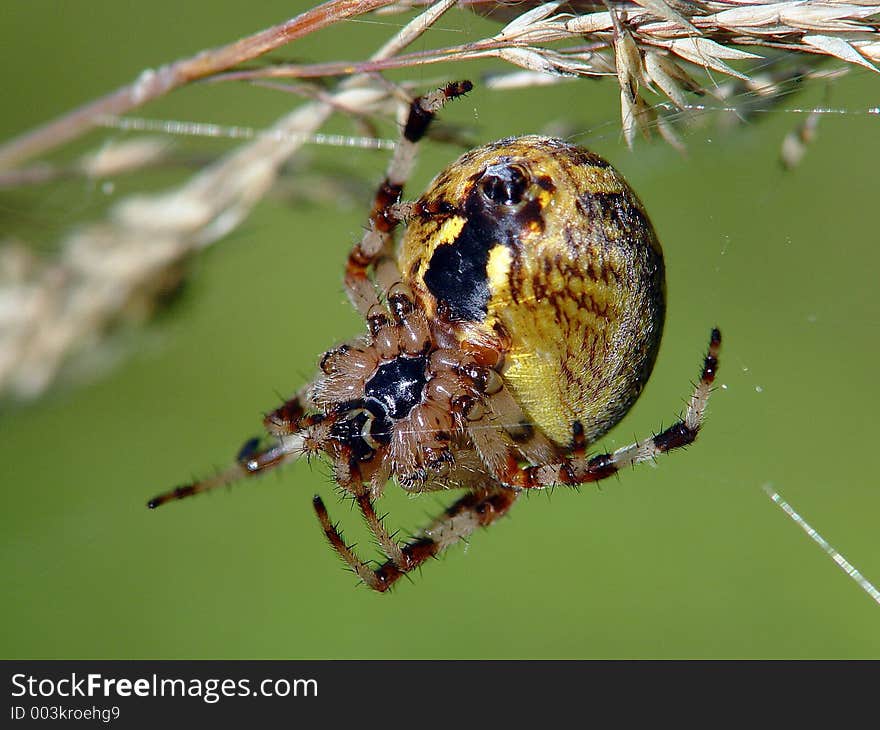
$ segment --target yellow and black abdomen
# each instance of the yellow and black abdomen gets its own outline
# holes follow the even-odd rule
[[[535,425],[562,448],[580,441],[593,442],[617,423],[636,400],[651,372],[661,338],[665,309],[663,253],[640,201],[621,176],[601,157],[557,139],[531,136],[503,140],[469,152],[441,173],[421,198],[401,244],[398,264],[428,314],[449,322],[460,339],[505,349],[503,376],[511,392]]]

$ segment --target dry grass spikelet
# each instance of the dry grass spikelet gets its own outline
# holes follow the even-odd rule
[[[34,160],[102,123],[194,81],[296,82],[295,90],[307,98],[300,106],[277,121],[268,135],[249,140],[180,186],[157,195],[132,197],[115,205],[104,220],[82,228],[63,240],[55,257],[43,260],[17,241],[0,245],[0,395],[35,397],[46,390],[70,355],[98,338],[114,323],[136,311],[140,317],[150,310],[149,303],[179,277],[182,263],[236,227],[272,186],[283,165],[337,112],[366,120],[390,106],[404,106],[415,85],[384,79],[383,71],[492,58],[517,68],[492,76],[486,84],[498,90],[525,85],[538,86],[577,78],[616,76],[620,89],[622,133],[628,144],[657,132],[671,144],[682,146],[670,122],[644,95],[652,92],[678,109],[686,109],[690,94],[724,95],[726,87],[718,78],[727,77],[734,83],[755,85],[747,64],[783,55],[809,71],[823,58],[875,71],[880,60],[880,5],[862,0],[800,0],[788,3],[753,0],[645,0],[488,2],[484,0],[330,0],[287,21],[231,43],[144,72],[130,84],[0,146],[0,186],[37,184],[61,175],[99,176],[151,165],[162,159],[162,145],[154,140],[137,140],[106,149],[64,169]],[[371,12],[409,15],[403,27],[369,58],[253,66],[252,61],[326,27]],[[431,45],[444,35],[432,33],[419,51],[411,46],[446,13],[475,11],[501,23],[498,32],[457,45]],[[790,161],[798,158],[798,143],[815,135],[814,119],[787,147]],[[459,65],[455,77],[467,72]]]

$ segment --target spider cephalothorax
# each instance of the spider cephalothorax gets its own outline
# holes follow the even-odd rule
[[[367,335],[324,353],[316,380],[264,419],[273,442],[264,448],[249,441],[232,468],[209,479],[180,487],[150,501],[151,507],[272,468],[304,454],[329,456],[337,484],[354,497],[388,561],[374,571],[346,545],[318,496],[313,502],[323,529],[334,548],[363,581],[380,592],[433,555],[507,512],[521,490],[598,481],[630,465],[693,442],[699,429],[717,367],[720,333],[713,329],[701,376],[683,418],[660,434],[610,453],[587,457],[587,448],[621,419],[640,395],[657,357],[665,310],[663,254],[644,208],[622,177],[601,157],[561,140],[534,136],[505,139],[471,151],[445,169],[415,203],[399,201],[417,144],[442,103],[471,89],[469,82],[460,82],[414,100],[399,145],[376,196],[367,233],[349,255],[344,281],[350,298],[367,322]],[[413,542],[397,544],[376,514],[372,504],[392,478],[410,492],[459,487],[468,491]],[[395,252],[393,233],[400,222],[408,223]]]

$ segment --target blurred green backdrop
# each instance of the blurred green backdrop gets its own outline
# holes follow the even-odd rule
[[[342,261],[364,222],[371,186],[381,177],[387,152],[309,148],[308,162],[363,182],[363,191],[344,204],[267,200],[244,226],[196,260],[184,297],[143,331],[117,339],[122,364],[25,406],[6,403],[0,416],[0,478],[3,494],[1,560],[4,591],[0,656],[7,658],[236,658],[880,657],[880,609],[768,500],[760,486],[769,482],[870,579],[880,582],[879,496],[873,458],[880,435],[876,412],[880,250],[877,229],[878,118],[865,113],[880,97],[880,79],[860,70],[833,85],[829,103],[852,113],[822,118],[819,139],[797,171],[784,174],[776,163],[780,140],[803,116],[787,110],[826,102],[818,85],[755,124],[724,132],[710,124],[687,134],[688,155],[640,140],[633,153],[620,140],[615,83],[585,81],[547,89],[494,93],[479,89],[444,112],[443,119],[473,128],[475,141],[544,130],[560,121],[624,172],[647,205],[666,251],[669,299],[667,328],[657,367],[641,402],[601,446],[614,448],[674,420],[697,375],[709,330],[717,322],[725,336],[719,383],[704,432],[696,446],[593,488],[538,494],[517,504],[511,517],[449,553],[391,596],[377,596],[356,584],[324,542],[310,506],[312,493],[322,494],[350,537],[369,547],[357,514],[337,500],[324,465],[298,464],[261,481],[149,512],[143,502],[155,493],[230,460],[243,440],[259,430],[260,415],[309,378],[321,351],[361,330],[341,291]],[[132,79],[140,70],[235,38],[295,14],[308,3],[271,0],[247,9],[232,0],[62,3],[5,2],[0,57],[5,75],[0,138],[6,138]],[[100,190],[81,182],[2,195],[2,221],[48,250],[77,222],[97,218],[108,201]],[[263,126],[298,101],[264,88],[201,85],[175,94],[136,113],[154,117]],[[389,25],[352,21],[287,49],[277,57],[323,59],[362,58],[392,33]],[[416,528],[453,496],[407,497],[392,487],[381,504],[393,527]],[[429,142],[409,194],[413,195],[459,150]],[[434,33],[474,33],[485,22],[453,11]],[[476,66],[446,67],[408,73],[417,79],[475,77]],[[140,181],[119,180],[116,192],[174,182],[174,174],[159,172]],[[61,153],[68,156],[122,133],[104,131]],[[218,154],[231,142],[183,142],[201,154]]]

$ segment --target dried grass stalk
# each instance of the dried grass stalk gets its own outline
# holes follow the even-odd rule
[[[657,131],[670,143],[680,145],[672,126],[643,95],[649,89],[683,109],[691,93],[723,93],[723,85],[699,83],[698,74],[718,74],[752,84],[745,62],[761,61],[768,53],[811,59],[832,58],[875,71],[880,60],[879,5],[861,0],[801,0],[781,3],[758,0],[677,0],[533,2],[498,3],[481,0],[439,1],[331,0],[288,21],[225,46],[145,72],[131,84],[0,146],[0,182],[34,182],[51,177],[53,168],[39,165],[17,169],[20,164],[86,132],[110,115],[120,115],[194,80],[247,80],[264,83],[274,80],[343,77],[329,92],[307,85],[297,88],[313,98],[277,122],[269,134],[248,142],[179,187],[160,195],[132,197],[116,205],[105,220],[70,234],[54,260],[40,260],[19,243],[0,248],[0,395],[37,396],[45,390],[70,354],[96,339],[125,312],[149,310],[151,300],[179,276],[182,261],[236,227],[273,184],[281,167],[334,112],[368,116],[408,99],[404,89],[381,78],[383,70],[495,57],[520,69],[489,80],[497,90],[523,84],[536,85],[573,77],[616,76],[620,88],[622,129],[628,143]],[[344,19],[379,10],[388,13],[412,12],[414,8],[422,11],[370,58],[242,70],[241,64]],[[502,21],[498,33],[464,44],[409,51],[410,44],[456,4]],[[103,157],[84,161],[81,168],[90,172],[148,164],[162,153],[147,142],[126,143]]]

